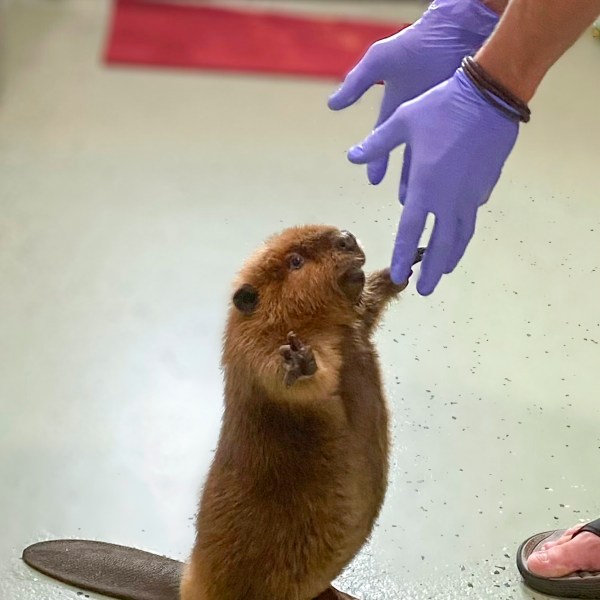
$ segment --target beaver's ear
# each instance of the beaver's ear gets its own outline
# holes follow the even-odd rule
[[[257,289],[253,286],[249,284],[244,284],[233,294],[233,302],[235,307],[244,314],[251,314],[257,307],[259,299],[259,294]]]

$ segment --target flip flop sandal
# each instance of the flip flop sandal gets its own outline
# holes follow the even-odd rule
[[[552,596],[564,598],[593,599],[600,600],[600,571],[595,572],[579,571],[569,575],[557,578],[547,578],[536,575],[527,568],[527,560],[534,552],[540,550],[543,544],[559,539],[563,535],[565,530],[555,530],[534,535],[523,542],[518,550],[516,559],[518,568],[526,585],[536,591]],[[584,532],[590,532],[600,537],[600,518],[585,525],[573,534],[572,538]]]
[[[133,548],[102,542],[82,540],[54,540],[33,544],[23,551],[23,561],[34,569],[52,578],[80,589],[98,593],[122,600],[179,600],[179,583],[182,571],[183,563],[172,559]],[[315,600],[357,600],[331,586]]]

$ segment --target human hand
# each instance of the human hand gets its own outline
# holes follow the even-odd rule
[[[417,22],[395,35],[375,43],[347,76],[341,87],[330,98],[328,104],[331,109],[340,110],[353,104],[372,86],[381,80],[385,83],[384,94],[376,127],[388,119],[397,107],[452,76],[464,56],[473,54],[491,33],[500,18],[479,0],[435,0]],[[366,165],[370,183],[377,184],[384,178],[388,163],[388,154]]]
[[[518,133],[518,120],[513,120],[485,100],[460,68],[452,77],[418,97],[403,104],[390,117],[360,144],[350,149],[348,159],[355,164],[367,164],[385,157],[397,146],[406,144],[400,186],[400,199],[404,207],[400,221],[392,260],[391,277],[396,284],[406,281],[429,213],[435,214],[435,225],[425,253],[417,286],[418,293],[425,295],[432,293],[443,275],[452,272],[463,255],[475,229],[477,209],[486,202],[499,178],[504,163],[515,143]]]

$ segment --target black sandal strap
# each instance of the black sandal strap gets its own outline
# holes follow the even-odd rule
[[[583,527],[573,534],[572,539],[578,535],[584,532],[589,532],[594,534],[600,538],[600,518],[599,518],[583,526]]]

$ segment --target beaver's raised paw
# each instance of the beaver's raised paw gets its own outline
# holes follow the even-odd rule
[[[284,378],[284,382],[287,387],[291,386],[300,378],[313,376],[317,369],[317,365],[311,348],[302,343],[294,332],[289,332],[287,338],[287,344],[280,347],[279,352],[283,360],[286,372]]]

